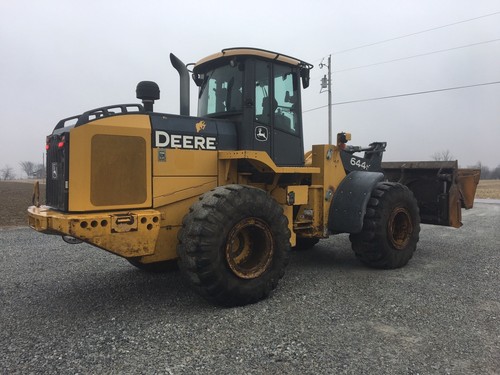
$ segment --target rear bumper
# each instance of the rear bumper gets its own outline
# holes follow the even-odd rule
[[[53,210],[45,206],[30,206],[28,210],[28,222],[30,227],[39,232],[49,234],[69,235],[103,249],[124,257],[134,257],[154,254],[160,227],[160,215],[158,211],[149,209],[124,212],[106,212],[86,214],[68,214]]]

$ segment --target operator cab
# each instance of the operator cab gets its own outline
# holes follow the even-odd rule
[[[193,69],[193,79],[199,88],[198,103],[198,117],[204,117],[230,120],[237,123],[238,150],[247,150],[266,151],[278,166],[303,166],[304,157],[300,84],[306,89],[309,84],[309,72],[313,65],[291,57],[274,52],[251,48],[232,48],[223,50],[196,63]]]

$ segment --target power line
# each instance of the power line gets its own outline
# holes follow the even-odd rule
[[[363,45],[334,52],[331,53],[332,55],[339,54],[355,50],[372,46],[385,43],[392,41],[401,39],[420,34],[429,32],[463,23],[470,22],[475,20],[484,18],[500,14],[500,11],[492,13],[460,21],[428,29],[395,37]]]
[[[469,85],[465,86],[461,86],[446,88],[431,90],[416,92],[387,96],[371,98],[355,100],[340,102],[336,102],[332,103],[332,106],[338,105],[342,105],[356,103],[372,101],[388,99],[402,97],[418,95],[440,92],[447,91],[476,87],[489,85],[500,84],[500,81],[495,81],[491,82],[483,83]],[[328,105],[324,105],[319,107],[313,108],[301,112],[304,113],[309,112],[328,107]]]
[[[381,65],[393,62],[401,61],[410,59],[439,53],[446,52],[459,49],[471,47],[479,45],[491,43],[500,41],[500,37],[492,40],[474,43],[466,45],[460,46],[439,50],[429,52],[410,56],[389,60],[379,62],[370,64],[364,65],[348,68],[337,70],[332,71],[332,73],[337,73],[369,67],[374,66]],[[321,76],[311,77],[311,80],[318,78]]]
[[[336,73],[359,69],[379,65],[410,59],[414,58],[421,57],[444,52],[460,49],[475,46],[490,43],[496,42],[500,41],[500,38],[491,40],[455,47],[424,53],[405,57],[384,61],[365,65],[349,68],[339,70],[335,70],[331,73]]]

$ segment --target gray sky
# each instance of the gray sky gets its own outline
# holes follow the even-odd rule
[[[0,0],[0,169],[9,164],[20,175],[19,162],[27,160],[42,163],[46,135],[50,133],[58,120],[104,105],[139,102],[135,97],[135,85],[142,80],[154,80],[160,85],[161,97],[154,108],[158,112],[175,113],[179,112],[178,76],[168,60],[171,51],[187,64],[227,47],[247,46],[279,51],[314,64],[311,85],[303,94],[303,110],[313,109],[327,104],[327,93],[320,94],[320,79],[327,71],[318,67],[322,59],[332,53],[333,71],[344,70],[333,75],[333,103],[500,81],[500,41],[488,42],[500,38],[500,13],[428,32],[346,52],[336,52],[466,20],[500,11],[499,0],[464,0],[294,1],[253,1],[248,3],[237,1],[112,1]],[[480,162],[492,168],[500,164],[500,83],[478,87],[333,106],[333,132],[348,131],[353,134],[352,145],[366,145],[374,141],[388,141],[385,160],[428,160],[435,152],[449,150],[463,167]],[[304,113],[306,150],[313,144],[327,142],[327,107]],[[348,69],[483,42],[488,43],[357,69]],[[192,116],[196,113],[194,84],[192,84]]]

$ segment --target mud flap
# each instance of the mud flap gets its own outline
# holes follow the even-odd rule
[[[334,195],[332,203],[330,207],[328,223],[329,230],[333,233],[358,233],[362,230],[366,207],[372,192],[376,184],[384,179],[384,174],[377,172],[369,172],[353,171],[347,175],[338,187]]]
[[[422,223],[454,227],[457,228],[461,226],[461,208],[472,209],[474,197],[480,174],[480,170],[470,169],[463,169],[459,170],[457,161],[428,161],[424,162],[385,162],[381,164],[386,177],[389,181],[402,183],[410,189],[417,199]]]

